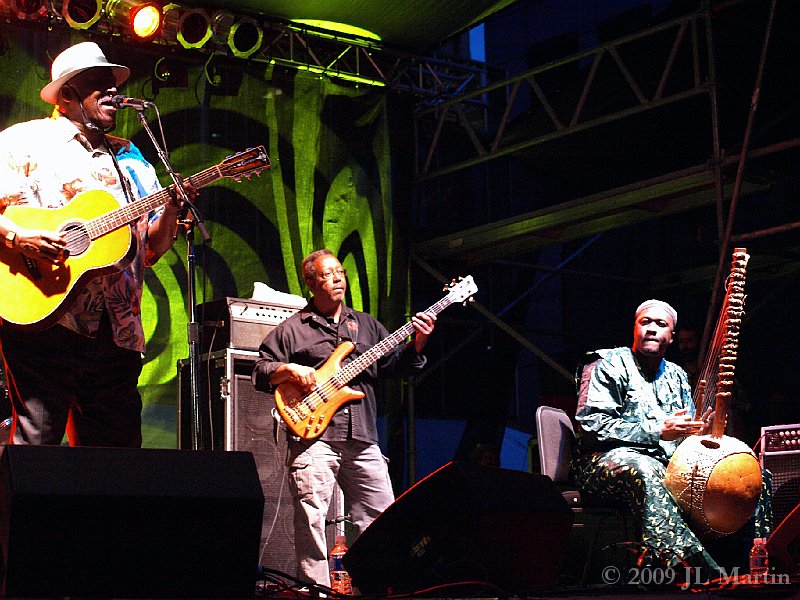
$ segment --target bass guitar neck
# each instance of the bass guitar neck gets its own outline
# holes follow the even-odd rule
[[[324,433],[334,415],[343,404],[364,398],[364,394],[346,385],[355,377],[398,345],[414,331],[411,323],[407,323],[383,340],[344,366],[342,361],[356,348],[352,342],[345,342],[339,345],[322,366],[315,371],[316,386],[310,391],[305,391],[298,386],[288,381],[279,385],[275,392],[275,402],[279,413],[289,429],[295,435],[304,439],[315,439]],[[465,302],[478,290],[471,275],[449,285],[449,294],[425,311],[436,315],[452,303]]]

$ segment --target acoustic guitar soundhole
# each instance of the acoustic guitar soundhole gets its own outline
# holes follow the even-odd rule
[[[79,222],[67,224],[63,229],[67,243],[66,247],[70,256],[80,255],[88,249],[91,240],[84,224]]]

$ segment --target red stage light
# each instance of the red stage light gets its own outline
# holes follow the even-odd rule
[[[157,33],[161,27],[162,17],[161,9],[158,5],[152,4],[145,4],[131,9],[129,19],[130,17],[131,28],[133,32],[137,37],[145,39],[151,37]]]
[[[133,0],[109,0],[106,5],[106,11],[110,21],[117,27],[132,34],[141,39],[149,39],[153,37],[161,30],[163,19],[162,7],[159,3],[151,1]]]
[[[48,14],[43,0],[13,0],[12,7],[18,18],[24,20],[36,20]]]

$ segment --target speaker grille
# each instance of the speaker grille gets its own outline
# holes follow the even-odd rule
[[[255,390],[251,382],[251,373],[258,354],[252,351],[228,349],[205,356],[201,370],[201,426],[208,439],[213,439],[213,449],[248,452],[253,454],[264,498],[264,506],[260,548],[260,564],[270,569],[282,572],[292,577],[298,577],[294,545],[293,508],[286,473],[287,440],[283,429],[276,431],[276,423],[271,414],[274,403],[272,395]],[[190,391],[188,381],[188,364],[181,360],[179,375],[179,442],[183,448],[191,447]],[[344,513],[341,492],[338,488],[328,514],[329,523]],[[327,533],[328,551],[332,547],[335,535],[331,528]],[[210,420],[208,406],[212,416]]]
[[[231,385],[230,409],[231,415],[229,449],[250,452],[254,456],[265,500],[261,540],[261,563],[268,568],[283,572],[292,576],[296,576],[296,561],[294,548],[293,511],[290,493],[286,480],[286,460],[287,444],[283,431],[279,431],[276,439],[274,421],[270,414],[274,399],[269,395],[256,391],[249,378],[254,363],[250,361],[238,361],[234,358],[234,375]]]
[[[774,524],[779,524],[800,502],[800,451],[796,452],[786,452],[778,454],[765,453],[762,457],[763,466],[772,473],[773,493],[773,505]]]

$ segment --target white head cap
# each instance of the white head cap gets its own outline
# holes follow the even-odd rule
[[[671,305],[663,301],[655,299],[650,299],[641,303],[637,308],[635,312],[635,318],[637,318],[640,313],[646,309],[654,307],[658,307],[665,311],[672,320],[673,330],[677,324],[677,312]]]

